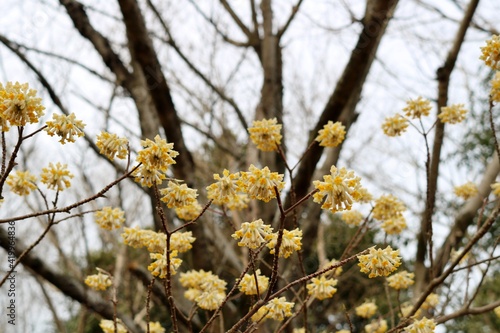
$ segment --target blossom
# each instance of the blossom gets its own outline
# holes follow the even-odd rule
[[[170,242],[170,249],[175,250],[176,250],[180,253],[182,253],[186,252],[193,247],[192,246],[191,244],[196,240],[196,238],[192,236],[192,232],[190,231],[186,231],[188,232],[176,232],[171,235]]]
[[[127,333],[128,331],[121,321],[122,320],[117,319],[117,323],[116,326],[117,330],[115,330],[115,325],[113,320],[108,320],[102,319],[99,324],[100,328],[102,329],[104,333]]]
[[[330,175],[323,176],[324,181],[322,182],[317,180],[312,183],[318,191],[313,196],[314,203],[323,203],[321,209],[328,209],[334,213],[343,210],[350,210],[353,202],[355,200],[359,197],[358,191],[360,187],[360,178],[356,176],[353,171],[349,171],[344,167],[338,169],[333,165],[330,170]],[[326,195],[326,200],[323,202],[323,201]]]
[[[397,269],[401,264],[401,257],[399,257],[399,250],[393,250],[389,245],[384,249],[375,249],[375,247],[371,247],[369,250],[369,254],[363,255],[358,256],[359,264],[361,272],[369,274],[369,278],[373,278],[379,276],[387,276]]]
[[[490,185],[492,190],[492,192],[495,196],[499,197],[500,195],[500,182],[495,182],[497,183],[494,183]]]
[[[499,318],[500,318],[500,306],[499,306],[495,308],[494,311],[495,315]]]
[[[109,286],[113,285],[110,277],[108,274],[104,274],[100,271],[99,270],[98,274],[92,275],[87,276],[84,282],[84,283],[90,287],[95,290],[106,290]]]
[[[365,301],[364,303],[359,306],[355,308],[356,315],[361,317],[364,318],[369,318],[373,316],[376,312],[378,308],[376,304],[373,302],[369,301]]]
[[[480,48],[482,53],[479,59],[484,61],[486,65],[490,67],[495,70],[500,70],[500,36],[494,34],[491,39],[486,41],[486,46]]]
[[[149,332],[152,333],[165,333],[165,329],[161,326],[160,322],[149,322]]]
[[[169,181],[167,188],[161,189],[160,192],[163,196],[160,200],[166,203],[168,208],[173,208],[187,206],[191,205],[197,202],[196,198],[198,195],[196,189],[191,189],[185,184],[180,185],[173,181]]]
[[[457,124],[463,121],[467,112],[464,107],[464,104],[451,104],[453,105],[442,107],[441,106],[441,111],[438,116],[443,123]]]
[[[112,161],[113,161],[116,156],[119,159],[123,159],[127,158],[128,152],[128,139],[124,137],[119,137],[118,135],[102,131],[97,137],[97,141],[96,145],[100,150],[100,154],[102,154]]]
[[[366,333],[384,333],[386,332],[388,328],[387,321],[385,320],[373,320],[372,322],[364,327]]]
[[[246,193],[239,193],[229,202],[224,205],[230,210],[236,210],[234,211],[242,210],[248,207],[248,203],[250,199]]]
[[[404,133],[409,125],[407,119],[402,116],[398,114],[394,115],[396,116],[391,117],[387,117],[382,125],[382,129],[384,133],[385,134],[390,137],[400,136],[403,132]]]
[[[297,228],[291,231],[284,229],[280,248],[279,253],[279,257],[287,258],[295,251],[299,251],[302,245],[301,241],[302,237],[302,231]],[[274,254],[276,245],[277,245],[278,233],[275,233],[270,236],[270,242],[266,245],[271,251],[269,253]]]
[[[436,326],[436,324],[433,319],[428,319],[425,317],[419,320],[415,320],[411,325],[407,326],[404,330],[404,332],[411,333],[433,333]]]
[[[272,319],[280,321],[284,320],[285,317],[289,317],[293,314],[291,311],[295,303],[291,302],[286,302],[286,297],[282,297],[278,298],[274,298],[269,301],[265,306],[268,311],[266,315],[266,318]]]
[[[439,297],[438,295],[434,293],[430,293],[426,298],[426,299],[422,305],[421,308],[425,310],[433,308],[436,308],[439,302]]]
[[[321,300],[333,297],[337,290],[338,289],[334,288],[337,284],[337,280],[332,278],[327,280],[325,276],[321,276],[320,278],[312,278],[310,283],[306,287],[308,290],[308,294],[317,299]]]
[[[462,185],[454,187],[454,191],[455,195],[465,200],[469,199],[473,197],[478,194],[478,190],[477,185],[470,181]]]
[[[268,120],[264,119],[260,121],[253,121],[253,126],[247,129],[250,134],[250,138],[257,148],[263,151],[275,151],[277,147],[281,142],[282,136],[280,132],[283,125],[277,123],[276,117]]]
[[[135,181],[141,184],[141,186],[150,187],[154,185],[161,184],[166,177],[160,170],[153,169],[149,169],[146,165],[141,164],[132,174],[135,178]]]
[[[148,269],[153,275],[163,279],[167,276],[167,259],[165,253],[150,253],[150,257],[154,260],[148,267]],[[174,250],[170,252],[170,274],[175,275],[178,268],[182,262],[182,260],[176,257],[178,252]]]
[[[387,234],[392,235],[396,235],[401,233],[407,226],[405,218],[401,215],[402,216],[399,216],[387,219],[381,224],[381,227]]]
[[[12,126],[24,126],[28,123],[37,123],[40,117],[43,116],[45,107],[41,103],[42,99],[36,96],[37,91],[29,88],[29,83],[20,84],[19,82],[13,83],[8,81],[4,87],[1,83],[0,86],[0,117],[5,122],[8,122]],[[3,123],[2,126],[2,130],[6,130],[8,127],[7,123]]]
[[[225,291],[227,283],[226,282],[210,272],[190,270],[190,271],[180,274],[179,282],[184,287],[189,289],[183,294],[188,300],[195,301],[200,308],[207,310],[214,310],[221,306],[226,296]]]
[[[124,212],[119,208],[104,207],[95,213],[95,222],[102,228],[107,230],[111,230],[115,229],[120,228],[125,220],[124,216]]]
[[[387,281],[389,286],[397,290],[403,289],[407,289],[410,286],[414,284],[414,273],[410,273],[405,270],[386,278]]]
[[[210,310],[212,311],[215,310],[221,306],[224,300],[226,295],[222,292],[212,291],[206,291],[201,293],[197,296],[195,300],[197,304],[201,309]]]
[[[358,226],[364,219],[363,214],[356,210],[349,210],[351,211],[346,211],[342,213],[341,218],[342,221],[351,226]]]
[[[337,266],[339,267],[336,267],[330,271],[324,274],[326,275],[332,273],[334,273],[331,275],[338,277],[343,271],[343,270],[342,266]],[[335,259],[332,259],[329,261],[320,268],[322,269],[326,269],[324,268],[330,267],[336,265],[339,261]]]
[[[266,275],[261,275],[260,269],[257,269],[254,274],[245,274],[239,283],[238,287],[240,291],[247,295],[258,295],[267,290],[269,283],[269,279]],[[255,282],[257,278],[257,283]],[[257,289],[258,286],[258,291]]]
[[[52,121],[46,121],[47,128],[45,129],[48,135],[52,136],[56,135],[62,138],[58,141],[62,144],[65,144],[67,140],[67,142],[75,142],[75,136],[80,137],[84,136],[83,128],[86,126],[81,120],[77,120],[75,114],[73,113],[67,116],[63,115],[53,114]]]
[[[375,203],[372,214],[373,218],[380,220],[384,220],[401,217],[403,213],[406,209],[405,205],[394,196],[389,194],[390,195],[383,195],[376,200]]]
[[[423,116],[428,116],[430,112],[431,108],[430,101],[419,96],[417,99],[410,99],[406,102],[407,106],[402,110],[405,111],[405,116],[415,119],[420,118]]]
[[[496,102],[500,102],[500,73],[498,70],[495,74],[494,78],[491,80],[490,85],[491,83],[490,97],[491,101]]]
[[[121,235],[124,241],[124,244],[132,247],[137,248],[143,247],[143,243],[141,231],[137,226],[133,228],[124,228],[124,232]]]
[[[333,123],[332,121],[328,121],[327,125],[324,125],[323,129],[319,130],[318,135],[314,140],[318,141],[320,146],[329,147],[336,147],[341,144],[345,137],[346,132],[344,127],[341,122],[337,122]]]
[[[200,204],[196,201],[194,203],[180,207],[175,207],[175,211],[178,217],[183,220],[190,221],[191,221],[198,217],[201,213],[203,209]]]
[[[239,172],[230,174],[228,170],[224,169],[222,178],[218,173],[212,176],[218,181],[206,187],[207,193],[207,198],[213,200],[214,204],[220,205],[228,203],[233,200],[238,196],[238,192],[241,192],[242,190],[241,186],[238,180],[240,176]]]
[[[242,223],[241,228],[231,235],[234,239],[241,240],[238,242],[238,246],[246,246],[252,249],[257,249],[260,245],[268,240],[273,230],[271,226],[264,224],[263,219],[259,219],[251,222],[246,222]]]
[[[373,199],[373,197],[371,193],[369,193],[367,189],[363,187],[360,187],[358,190],[358,196],[357,201],[360,203],[370,203]]]
[[[292,332],[293,333],[306,333],[306,332],[305,328],[294,328]]]
[[[67,168],[67,164],[62,164],[59,162],[55,165],[50,162],[48,168],[43,168],[41,175],[41,182],[47,185],[48,189],[53,189],[57,191],[62,191],[66,188],[68,188],[71,186],[70,179],[74,177],[74,175],[70,173]]]
[[[256,313],[251,316],[251,320],[254,322],[259,322],[266,319],[266,315],[268,314],[268,310],[266,306],[263,306],[259,308]]]
[[[413,305],[409,303],[403,303],[401,306],[401,313],[402,317],[406,317],[411,313],[409,312],[413,309]],[[416,318],[420,317],[421,313],[421,311],[419,308],[413,316],[411,317]]]
[[[166,248],[166,240],[167,236],[163,233],[159,233],[152,230],[140,230],[138,234],[139,234],[138,247],[146,247],[150,253],[162,253]]]
[[[16,171],[15,173],[11,174],[7,177],[6,182],[12,192],[18,195],[22,196],[29,195],[31,191],[37,188],[35,184],[36,180],[37,180],[36,176],[32,174],[28,171]]]
[[[284,188],[283,175],[276,172],[271,172],[267,166],[262,169],[259,169],[252,164],[249,168],[249,172],[241,172],[240,184],[241,186],[251,199],[258,199],[267,202],[276,197],[275,186],[280,191]]]

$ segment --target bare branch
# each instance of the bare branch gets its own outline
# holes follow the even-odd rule
[[[280,39],[289,27],[292,22],[296,16],[302,3],[303,3],[303,0],[298,0],[297,4],[294,7],[293,5],[291,13],[289,16],[285,24],[279,29],[277,34],[278,38],[279,39]]]

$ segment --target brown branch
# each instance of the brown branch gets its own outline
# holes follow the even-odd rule
[[[231,7],[226,0],[220,0],[221,3],[233,20],[241,30],[248,38],[250,40],[252,40],[253,35],[251,31],[249,29],[241,20]]]
[[[457,311],[450,314],[441,316],[439,317],[435,320],[437,324],[440,324],[456,318],[463,317],[470,315],[479,315],[491,311],[497,307],[500,306],[500,300],[498,300],[494,302],[483,306],[470,308],[470,307],[463,308]]]
[[[293,5],[291,13],[289,16],[285,24],[279,29],[277,33],[278,39],[280,39],[289,27],[292,22],[296,16],[302,3],[303,3],[303,0],[298,0],[297,4],[294,7]]]

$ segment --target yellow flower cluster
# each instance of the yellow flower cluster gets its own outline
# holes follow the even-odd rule
[[[319,278],[312,278],[310,283],[306,285],[307,290],[309,295],[314,298],[318,298],[316,299],[321,300],[328,298],[331,298],[338,291],[335,287],[338,281],[332,278],[328,279],[323,275]]]
[[[500,36],[494,34],[491,39],[486,41],[486,46],[481,47],[481,53],[480,60],[484,60],[485,64],[494,70],[500,70]]]
[[[381,227],[387,234],[392,235],[396,235],[401,233],[407,226],[405,218],[402,215],[400,216],[388,219],[382,222]]]
[[[500,197],[500,184],[499,182],[495,182],[497,183],[494,183],[490,185],[492,190],[492,192],[495,196]]]
[[[267,290],[269,283],[269,278],[261,274],[260,268],[255,271],[255,275],[253,274],[245,274],[242,279],[238,287],[240,291],[247,295],[259,295]]]
[[[36,96],[37,91],[29,88],[28,83],[20,84],[19,82],[13,83],[8,81],[4,87],[0,82],[0,117],[2,125],[2,131],[8,131],[10,126],[24,126],[28,123],[37,123],[42,115],[43,116],[45,108],[41,103],[42,99]]]
[[[139,151],[136,161],[142,165],[134,172],[135,181],[140,183],[143,186],[149,187],[161,184],[164,179],[166,179],[165,173],[167,172],[169,165],[175,164],[174,158],[178,155],[178,152],[173,150],[173,143],[168,143],[158,135],[154,138],[155,141],[148,139],[140,141],[143,149]]]
[[[421,307],[421,308],[425,310],[430,309],[436,308],[439,303],[439,297],[437,294],[433,293],[429,294],[424,302]]]
[[[150,230],[143,230],[137,227],[133,228],[124,228],[124,232],[121,235],[126,245],[136,248],[146,247],[150,253],[161,253],[165,251],[166,247],[166,236],[164,233],[160,233]],[[177,232],[171,235],[170,242],[170,250],[174,250],[183,253],[192,248],[192,244],[195,240],[194,236],[193,238],[191,230],[186,232]]]
[[[421,118],[423,116],[428,116],[432,108],[430,104],[430,101],[419,96],[415,99],[410,99],[406,102],[407,106],[402,110],[405,111],[405,116],[415,119]]]
[[[370,301],[365,301],[364,303],[359,306],[355,308],[356,315],[359,316],[363,318],[369,318],[373,316],[376,312],[378,309],[377,305],[374,302]]]
[[[356,176],[353,171],[349,171],[343,167],[339,170],[333,165],[330,170],[331,174],[323,176],[324,181],[322,182],[317,180],[313,182],[314,186],[318,190],[313,197],[314,202],[319,203],[323,203],[321,207],[323,209],[327,209],[334,213],[343,210],[350,210],[354,200],[359,199],[360,182],[360,178]],[[326,196],[325,202],[323,201]]]
[[[383,221],[382,227],[386,233],[391,234],[398,234],[406,227],[406,223],[404,218],[403,213],[406,209],[405,205],[394,196],[389,194],[390,195],[383,195],[375,201],[375,204],[372,213],[373,218],[378,220]]]
[[[178,217],[179,218],[183,220],[189,221],[193,220],[198,217],[201,213],[203,209],[199,203],[195,202],[193,204],[175,208],[175,211]]]
[[[363,255],[358,256],[359,264],[361,272],[369,274],[369,278],[373,278],[379,276],[388,276],[398,268],[401,264],[401,257],[399,257],[399,250],[393,250],[389,245],[384,249],[375,249],[375,247],[371,247],[369,250],[369,254]]]
[[[149,333],[164,333],[167,331],[161,326],[160,322],[149,322]],[[147,331],[146,328],[145,331]]]
[[[282,136],[280,132],[283,125],[277,123],[276,117],[268,120],[264,119],[260,121],[253,121],[253,126],[247,129],[250,134],[250,138],[257,148],[263,151],[273,151],[277,150],[277,146],[281,143]]]
[[[180,274],[179,282],[184,287],[189,289],[184,294],[185,298],[196,303],[200,308],[207,310],[215,310],[220,306],[221,306],[226,296],[225,292],[227,283],[211,272],[207,272],[203,270],[198,271],[194,270],[191,270]]]
[[[67,140],[67,142],[75,142],[75,136],[80,137],[84,136],[83,128],[86,126],[81,120],[77,120],[75,114],[73,113],[67,116],[63,115],[53,114],[52,121],[46,121],[47,128],[45,129],[48,135],[53,136],[55,135],[61,138],[59,141],[61,144],[65,144]]]
[[[364,219],[364,216],[359,211],[355,210],[349,210],[351,211],[346,211],[342,213],[341,218],[342,221],[351,226],[359,226]]]
[[[385,134],[390,137],[400,136],[401,134],[405,132],[409,125],[408,120],[402,116],[398,114],[394,115],[396,116],[391,117],[387,117],[382,125],[382,129],[384,133]]]
[[[477,185],[470,181],[462,185],[454,187],[454,194],[459,197],[465,200],[467,200],[473,197],[478,194],[478,190]]]
[[[324,125],[323,129],[319,130],[318,135],[315,139],[315,141],[318,141],[320,146],[329,147],[336,147],[342,143],[345,137],[346,132],[344,127],[341,122],[337,122],[333,123],[332,121],[328,121],[327,125]]]
[[[148,270],[152,273],[152,275],[160,278],[162,279],[167,277],[167,263],[166,250],[162,253],[150,253],[150,258],[154,261],[148,266]],[[170,259],[170,274],[175,276],[177,268],[181,265],[182,261],[181,259],[177,258],[178,251],[174,250],[169,253]]]
[[[410,273],[405,270],[391,276],[386,278],[386,279],[388,283],[389,287],[396,289],[396,290],[405,289],[414,284],[414,273]]]
[[[249,168],[249,172],[241,172],[240,182],[241,186],[251,199],[257,199],[268,203],[271,199],[276,198],[275,186],[279,192],[284,188],[283,175],[276,172],[271,172],[267,166],[262,169],[259,169],[252,164]]]
[[[102,319],[99,324],[100,328],[102,329],[104,333],[127,333],[128,331],[122,322],[118,319],[117,320],[117,330],[115,330],[114,321],[112,320],[108,320]]]
[[[108,274],[103,274],[100,270],[97,274],[87,276],[84,282],[84,283],[90,287],[95,290],[105,290],[112,285],[112,282]]]
[[[301,241],[302,237],[302,231],[297,228],[290,231],[285,229],[283,232],[282,240],[279,252],[279,257],[287,258],[295,251],[299,251],[302,245]],[[278,233],[271,234],[269,243],[267,243],[267,247],[270,249],[270,253],[274,255],[276,244],[277,246]]]
[[[185,184],[178,184],[177,182],[169,181],[167,187],[160,190],[162,196],[161,201],[165,202],[168,208],[180,208],[185,206],[189,206],[197,203],[196,198],[198,195],[196,189],[191,189]]]
[[[465,118],[466,113],[467,115],[467,111],[464,107],[464,104],[454,104],[445,107],[441,107],[441,111],[438,116],[442,123],[456,124],[462,122]]]
[[[379,320],[374,320],[369,324],[364,327],[365,333],[384,333],[387,331],[388,327],[387,321],[382,319],[383,320],[377,319]]]
[[[213,204],[222,205],[230,203],[234,201],[238,201],[240,195],[243,190],[242,185],[239,180],[240,176],[240,172],[230,174],[228,170],[224,169],[222,178],[219,174],[212,175],[217,182],[216,182],[206,187],[207,193],[207,198],[213,200]]]
[[[238,242],[238,246],[246,246],[253,250],[256,249],[271,238],[273,228],[269,225],[264,224],[263,219],[259,219],[251,222],[246,222],[242,223],[241,228],[231,235],[234,239],[241,240]]]
[[[23,196],[30,195],[31,191],[37,188],[35,184],[37,177],[28,171],[16,171],[15,173],[11,173],[7,178],[6,183],[10,188],[12,192],[18,195]]]
[[[291,302],[287,302],[285,297],[281,297],[279,298],[275,298],[271,299],[268,303],[259,309],[257,313],[252,316],[251,321],[258,322],[264,319],[272,319],[280,321],[283,321],[285,317],[290,317],[292,314],[292,310],[295,304],[295,303]]]
[[[409,333],[433,333],[435,329],[436,325],[436,324],[433,319],[429,319],[425,317],[419,320],[415,320],[411,325],[407,326],[404,330],[404,332]]]
[[[493,102],[500,102],[500,73],[498,70],[495,74],[494,78],[491,80],[490,85],[491,83],[490,97]]]
[[[124,137],[119,137],[118,135],[102,131],[97,137],[96,145],[100,150],[100,154],[105,156],[112,161],[113,161],[116,156],[119,159],[123,159],[127,158],[128,154],[128,147],[129,141]]]
[[[62,164],[59,162],[55,165],[50,162],[48,168],[43,168],[41,175],[41,182],[47,185],[48,188],[58,191],[62,191],[67,188],[71,187],[70,179],[74,177],[74,175],[70,173],[67,168],[67,164]]]
[[[494,311],[495,315],[499,318],[500,318],[500,306],[499,306],[495,308]]]
[[[107,230],[111,230],[120,228],[123,223],[125,222],[124,213],[120,208],[103,207],[103,208],[95,213],[95,222],[102,228]]]

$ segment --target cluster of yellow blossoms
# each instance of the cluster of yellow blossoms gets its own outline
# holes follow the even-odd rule
[[[315,141],[318,141],[320,146],[329,147],[336,147],[341,144],[344,140],[346,132],[344,127],[340,122],[336,122],[328,121],[327,125],[324,125],[323,129],[319,130],[318,135],[315,139]]]
[[[389,287],[396,289],[396,290],[405,289],[414,284],[414,273],[410,273],[405,270],[404,270],[386,278],[386,279],[388,283]]]
[[[264,119],[260,121],[254,121],[252,127],[248,128],[250,134],[250,138],[257,148],[263,151],[273,151],[277,150],[277,146],[281,143],[282,136],[280,132],[283,125],[277,123],[276,117],[268,120]]]
[[[255,271],[255,274],[245,274],[239,283],[238,287],[240,291],[247,295],[259,295],[267,290],[269,283],[269,278],[264,275],[261,275],[260,269]]]
[[[184,294],[185,298],[196,303],[201,308],[207,310],[216,310],[223,302],[226,296],[225,292],[227,283],[211,272],[207,272],[203,270],[198,271],[194,270],[191,270],[185,273],[181,273],[179,280],[182,286],[189,289]]]
[[[275,298],[271,299],[268,303],[261,307],[250,319],[255,322],[260,322],[265,319],[272,319],[280,321],[283,321],[285,317],[290,317],[292,314],[292,309],[296,303],[291,302],[287,302],[285,297],[281,297],[279,298]]]
[[[369,274],[369,278],[373,278],[379,276],[388,276],[398,268],[401,264],[401,257],[399,257],[399,250],[393,250],[389,245],[384,249],[375,249],[375,247],[371,247],[369,250],[369,254],[363,255],[358,256],[359,264],[361,272]]]
[[[364,303],[354,309],[357,316],[359,316],[363,318],[369,318],[373,316],[377,312],[378,308],[376,304],[372,301],[365,301]]]
[[[388,234],[398,234],[407,227],[406,221],[402,213],[407,209],[402,202],[394,196],[389,194],[390,195],[383,195],[376,200],[375,203],[372,214],[374,219],[382,221],[381,228]]]
[[[29,88],[27,83],[24,84],[8,82],[3,86],[0,82],[0,118],[2,130],[5,132],[9,130],[10,126],[24,126],[30,123],[37,123],[40,117],[44,115],[45,107],[41,104],[42,100],[36,96],[37,91]]]
[[[75,136],[80,137],[84,136],[83,127],[84,129],[85,125],[82,121],[77,119],[74,113],[71,113],[69,116],[54,114],[53,115],[52,121],[47,121],[46,124],[47,126],[46,131],[48,135],[53,136],[55,135],[61,138],[59,141],[61,144],[65,144],[67,142],[75,142]]]
[[[111,230],[120,228],[123,223],[125,222],[124,213],[120,208],[103,207],[103,208],[95,213],[95,222],[102,228],[106,230]]]
[[[91,275],[87,276],[84,282],[87,285],[93,289],[98,290],[105,290],[112,285],[112,281],[109,275],[104,273],[99,269],[98,270],[98,274]]]
[[[63,191],[71,186],[70,179],[75,176],[67,169],[67,164],[58,163],[54,164],[50,162],[48,167],[43,169],[40,177],[42,183],[46,185],[50,189],[58,191]],[[13,193],[22,196],[28,195],[37,187],[35,183],[37,181],[37,177],[28,171],[20,171],[18,170],[8,175],[6,182]]]
[[[455,186],[454,191],[455,195],[465,200],[467,200],[473,197],[478,194],[478,189],[476,185],[472,182],[468,182],[464,184],[459,186]]]
[[[108,320],[104,319],[100,321],[99,325],[101,329],[102,329],[104,333],[127,333],[128,331],[123,323],[118,319],[116,325],[116,331],[115,328],[115,324],[113,320]],[[164,333],[166,332],[159,322],[149,322],[149,333]],[[143,330],[146,331],[146,328]]]

